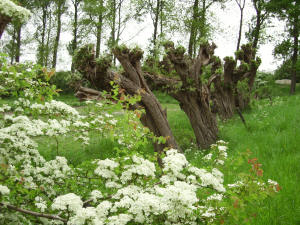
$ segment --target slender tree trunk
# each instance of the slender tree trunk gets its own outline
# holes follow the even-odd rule
[[[38,62],[39,64],[44,66],[45,64],[45,42],[46,34],[47,18],[47,8],[45,7],[44,9],[43,7],[42,24],[42,32],[41,43],[39,49],[40,53],[39,51],[39,57]]]
[[[7,24],[11,22],[11,18],[5,15],[1,14],[0,15],[0,40],[1,38],[3,33],[7,25]]]
[[[50,53],[50,46],[49,48],[50,44],[51,33],[52,25],[53,25],[52,22],[52,18],[53,17],[49,16],[49,20],[48,25],[49,23],[47,34],[47,39],[46,44],[43,51],[44,51],[44,64],[47,68],[49,61],[50,63],[49,59]],[[51,12],[48,14],[51,15]]]
[[[56,68],[57,60],[58,48],[60,39],[61,29],[61,18],[63,13],[64,1],[65,0],[60,0],[58,4],[57,21],[57,25],[56,36],[53,51],[52,68]]]
[[[240,44],[242,36],[242,32],[243,20],[243,16],[245,4],[245,0],[242,0],[239,2],[237,1],[239,0],[236,0],[237,3],[240,9],[240,17],[239,32],[237,46],[236,51],[238,51],[240,47]],[[242,3],[241,1],[242,1],[244,2]]]
[[[293,37],[294,41],[293,46],[292,66],[291,84],[290,90],[290,94],[294,94],[296,90],[296,78],[297,72],[296,63],[297,65],[299,46],[298,48],[299,42],[299,22],[298,15],[296,15],[295,17],[294,15],[293,33]]]
[[[19,63],[20,61],[21,44],[21,32],[22,26],[21,24],[17,24],[16,29],[17,33],[16,40],[16,49],[15,62]]]
[[[188,53],[192,58],[194,54],[194,53],[196,38],[197,30],[197,26],[199,14],[199,0],[195,0],[194,2],[193,11],[193,18],[191,26],[189,42]]]
[[[162,0],[156,0],[157,2],[156,8],[155,11],[154,28],[153,39],[152,38],[153,48],[153,56],[157,56],[157,48],[156,44],[157,38],[158,28],[160,12],[160,1]]]
[[[254,2],[256,13],[256,26],[254,31],[253,48],[257,49],[258,45],[258,43],[260,35],[261,25],[262,24],[261,11],[260,6],[257,7]]]
[[[163,33],[163,15],[164,17],[163,13],[164,5],[164,0],[161,0],[160,15],[160,35],[164,34]]]
[[[74,5],[74,13],[73,34],[72,49],[73,53],[74,55],[74,53],[77,48],[77,40],[78,24],[78,11],[79,1],[77,0],[75,0]],[[73,72],[75,72],[74,64],[72,60],[71,68],[71,72],[75,73]]]
[[[12,41],[12,51],[10,57],[10,63],[13,64],[15,58],[16,46],[15,48],[16,42],[16,31],[15,26],[13,30]]]
[[[120,39],[121,31],[121,12],[123,0],[120,0],[118,8],[118,23],[117,34],[116,41],[116,45],[117,47]]]
[[[97,35],[96,39],[97,37],[96,46],[96,58],[99,58],[100,54],[101,47],[102,31],[102,27],[103,17],[102,13],[100,14],[99,14],[98,18],[97,31]]]

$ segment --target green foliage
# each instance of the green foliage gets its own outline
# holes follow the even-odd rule
[[[32,100],[34,99],[39,101],[43,101],[48,99],[52,99],[52,96],[57,94],[56,86],[48,83],[54,73],[54,69],[49,71],[45,68],[38,65],[28,64],[21,64],[11,65],[7,64],[5,55],[1,54],[0,57],[0,63],[1,67],[0,76],[0,97],[6,97],[13,96],[17,98],[22,97],[28,98]]]
[[[278,67],[275,72],[275,78],[276,80],[281,79],[291,79],[292,67],[292,61],[289,59],[285,61],[281,64],[282,65]],[[296,68],[296,81],[299,82],[300,82],[300,58],[299,56],[297,61]]]
[[[275,78],[273,74],[265,72],[262,72],[258,71],[256,75],[256,77],[253,88],[254,97],[259,99],[264,98],[271,98],[272,93],[272,89],[274,89],[274,84]]]
[[[50,85],[51,84],[55,85],[57,89],[61,90],[62,93],[74,93],[76,87],[77,87],[79,81],[80,83],[82,79],[82,75],[79,73],[73,73],[69,71],[58,71],[60,72],[55,72],[50,81]]]

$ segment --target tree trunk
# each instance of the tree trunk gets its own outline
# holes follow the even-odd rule
[[[255,49],[257,49],[258,45],[258,44],[260,33],[262,21],[261,13],[261,9],[260,5],[257,6],[255,1],[254,4],[256,12],[256,24],[254,32],[253,47]],[[258,2],[259,5],[260,3]]]
[[[16,41],[16,49],[15,62],[18,63],[20,62],[20,58],[21,46],[21,32],[22,26],[21,24],[17,24],[16,27],[17,32]]]
[[[240,17],[239,32],[237,46],[236,51],[238,51],[240,47],[240,44],[242,36],[242,30],[243,20],[243,16],[245,4],[245,0],[240,0],[240,2],[237,1],[239,0],[236,0],[236,2],[238,5],[240,9]],[[242,3],[241,1],[243,1],[243,5]]]
[[[74,5],[74,13],[73,34],[72,48],[73,54],[74,56],[74,53],[77,48],[77,40],[78,24],[78,11],[79,1],[77,0],[75,0]],[[71,72],[74,73],[75,71],[74,64],[72,60],[71,68]]]
[[[200,46],[198,57],[190,61],[186,57],[181,48],[175,49],[173,43],[166,44],[167,54],[176,71],[179,76],[182,83],[181,87],[170,95],[180,102],[180,106],[189,118],[191,124],[195,134],[197,143],[202,148],[207,148],[217,140],[218,133],[218,129],[215,115],[211,112],[209,103],[210,101],[210,94],[206,85],[202,84],[201,80],[201,76],[203,72],[203,68],[213,62],[213,54],[216,46],[207,44]]]
[[[299,46],[298,48],[299,40],[298,41],[299,33],[299,27],[298,27],[299,22],[298,15],[296,15],[294,16],[293,33],[293,37],[294,41],[293,46],[292,66],[291,84],[290,90],[290,94],[294,94],[296,90],[296,80],[297,70],[296,66],[298,58],[298,52]]]
[[[60,39],[61,29],[61,17],[63,13],[64,1],[65,0],[60,0],[57,7],[58,7],[57,18],[57,28],[55,41],[53,51],[52,68],[56,68],[57,60],[58,48]]]
[[[41,43],[39,47],[39,51],[38,64],[42,65],[43,67],[45,64],[45,42],[46,34],[47,18],[47,7],[43,7],[42,22],[42,32]]]
[[[179,92],[179,95],[175,96],[173,95],[178,102],[179,100],[181,109],[185,112],[189,120],[194,132],[196,139],[197,145],[203,148],[209,148],[211,144],[215,143],[218,137],[218,129],[216,120],[215,116],[210,109],[208,100],[203,92],[202,92],[200,97],[197,92],[193,92],[187,91],[189,92]]]
[[[0,15],[0,40],[1,38],[3,33],[7,25],[7,24],[11,22],[11,18],[5,15],[1,14]]]
[[[127,48],[120,48],[118,47],[113,49],[113,53],[120,62],[124,69],[125,73],[119,74],[109,71],[111,64],[111,59],[102,59],[102,62],[96,62],[93,50],[88,46],[80,49],[78,57],[74,57],[76,69],[82,73],[86,79],[90,81],[97,89],[110,91],[111,87],[110,82],[113,81],[118,84],[121,88],[125,90],[127,94],[134,95],[141,95],[141,100],[138,104],[145,109],[145,113],[141,118],[141,122],[151,130],[157,137],[162,136],[166,138],[166,144],[161,144],[155,143],[154,146],[157,152],[162,152],[164,147],[178,148],[178,147],[167,120],[166,112],[165,112],[155,96],[151,91],[145,81],[141,67],[140,61],[143,55],[142,51],[138,49],[131,50]]]
[[[193,11],[193,18],[191,26],[189,42],[188,50],[188,54],[192,57],[194,52],[196,39],[197,30],[197,26],[199,14],[199,0],[195,0],[194,2]]]
[[[157,39],[158,27],[159,22],[160,8],[160,1],[162,0],[156,0],[157,4],[155,10],[154,27],[153,40],[152,38],[153,48],[153,52],[152,54],[155,58],[157,55],[157,48],[156,43]]]
[[[103,17],[102,12],[101,12],[98,17],[97,31],[97,35],[96,39],[97,37],[96,46],[96,58],[99,58],[100,54],[101,47],[102,31],[102,27]],[[103,1],[100,2],[103,3]]]

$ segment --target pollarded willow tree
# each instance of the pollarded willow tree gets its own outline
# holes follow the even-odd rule
[[[185,112],[189,119],[196,137],[197,143],[200,147],[206,148],[217,140],[218,130],[215,114],[216,111],[222,119],[228,119],[232,117],[236,108],[243,109],[249,104],[250,94],[258,67],[260,63],[260,58],[255,58],[255,51],[250,44],[243,45],[237,53],[237,58],[240,62],[238,66],[236,60],[231,57],[226,57],[223,69],[221,61],[218,57],[214,56],[215,44],[203,43],[200,47],[198,55],[195,59],[185,54],[185,50],[182,46],[175,48],[173,42],[169,42],[165,44],[167,56],[161,64],[165,71],[170,71],[175,70],[175,76],[170,77],[162,76],[151,73],[146,73],[146,78],[152,88],[166,91],[180,103],[181,109]]]
[[[141,67],[141,60],[143,56],[143,52],[140,48],[129,49],[125,46],[121,46],[113,48],[113,53],[120,62],[123,67],[125,72],[121,74],[116,73],[110,70],[111,64],[111,58],[107,56],[97,59],[92,45],[86,45],[78,50],[73,60],[76,69],[88,80],[89,80],[94,88],[100,90],[105,90],[110,91],[112,88],[111,83],[112,81],[119,85],[120,88],[125,90],[126,93],[132,95],[141,95],[141,101],[136,104],[133,108],[144,108],[145,112],[141,117],[142,124],[147,127],[153,132],[155,136],[159,137],[161,136],[166,138],[166,143],[164,144],[154,143],[155,151],[160,152],[166,147],[178,148],[178,146],[173,135],[168,122],[166,112],[150,89],[145,81]],[[85,91],[86,89],[81,88],[81,91]]]
[[[168,91],[171,96],[177,100],[180,104],[181,109],[185,112],[189,119],[195,135],[198,146],[205,148],[216,142],[218,135],[218,130],[216,118],[212,112],[210,106],[210,95],[208,87],[204,84],[202,80],[205,67],[214,63],[214,50],[216,46],[207,44],[201,46],[197,57],[193,59],[185,53],[185,49],[181,46],[175,48],[173,42],[167,42],[165,45],[167,55],[165,60],[169,60],[169,61],[175,70],[178,76],[175,78],[158,76],[147,74],[147,81],[155,83],[155,87]]]
[[[232,117],[237,106],[239,110],[245,109],[249,105],[251,93],[255,79],[258,68],[261,63],[261,59],[259,57],[255,57],[256,50],[252,46],[251,44],[246,44],[241,46],[241,50],[236,52],[237,61],[231,57],[224,57],[224,65],[221,70],[221,63],[220,59],[216,58],[211,70],[211,75],[208,80],[208,85],[213,101],[213,105],[219,115],[223,119],[228,119]]]
[[[1,39],[3,32],[7,25],[8,24],[14,20],[16,20],[22,23],[28,20],[31,14],[30,11],[13,3],[12,1],[8,0],[1,0],[0,3],[0,39]]]

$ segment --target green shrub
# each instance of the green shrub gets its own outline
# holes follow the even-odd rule
[[[71,93],[75,91],[77,86],[78,86],[79,82],[81,83],[82,77],[82,75],[78,73],[73,73],[70,71],[59,71],[54,74],[50,81],[51,84],[55,84],[55,86],[59,89],[61,89],[63,93]]]

